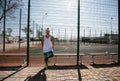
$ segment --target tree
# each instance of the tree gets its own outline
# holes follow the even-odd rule
[[[26,35],[27,38],[27,27],[26,27],[23,29],[22,30]],[[29,30],[30,35],[31,34],[33,33],[33,32],[31,28]]]
[[[7,32],[9,36],[11,36],[12,30],[12,28],[7,28]]]
[[[6,16],[9,18],[15,18],[14,14],[17,9],[21,6],[23,5],[22,0],[7,0],[6,3]],[[0,23],[4,17],[4,0],[0,0]]]

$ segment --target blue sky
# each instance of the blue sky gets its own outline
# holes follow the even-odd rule
[[[73,38],[76,38],[77,36],[77,0],[31,0],[31,28],[33,28],[33,22],[34,20],[36,25],[37,23],[42,29],[42,21],[43,23],[43,28],[49,27],[51,30],[51,34],[56,37],[58,37],[58,36],[62,39],[66,37],[69,39],[71,38],[71,31],[72,33]],[[90,29],[91,31],[91,36],[100,36],[101,31],[103,34],[107,32],[108,33],[110,33],[111,29],[111,18],[113,18],[112,23],[112,31],[115,33],[119,32],[118,31],[118,0],[80,0],[80,29],[81,27],[80,35],[83,36],[84,36],[84,28],[85,30],[85,37],[90,36]],[[9,20],[7,23],[9,24],[6,26],[10,26],[14,28],[14,35],[18,35],[19,20],[19,9],[16,13],[17,18],[12,21],[12,24]],[[23,29],[28,24],[26,23],[27,19],[27,0],[23,0],[24,4],[24,5],[22,8],[23,13],[22,14],[22,25]],[[36,34],[36,27],[33,29],[35,29],[34,31]],[[22,35],[24,36],[24,34],[22,31]],[[47,13],[47,15],[44,14]],[[65,34],[66,31],[66,36]]]

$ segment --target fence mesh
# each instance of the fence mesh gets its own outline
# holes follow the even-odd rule
[[[55,46],[54,50],[54,54],[59,56],[60,60],[62,63],[62,59],[65,59],[65,56],[68,60],[68,62],[63,60],[63,63],[74,62],[73,64],[76,64],[77,46],[77,34],[78,32],[77,28],[78,12],[77,0],[59,0],[61,1],[55,0],[43,0],[45,1],[37,0],[31,0],[30,21],[30,56],[33,61],[33,57],[37,56],[42,57],[43,55],[41,44],[41,39],[44,34],[45,36],[45,29],[49,27],[50,29],[50,33],[53,37],[54,35],[55,42]],[[82,58],[82,62],[87,63],[91,62],[92,58],[96,58],[93,60],[98,62],[96,63],[100,63],[99,58],[100,60],[104,59],[105,60],[103,63],[108,63],[106,61],[105,59],[110,59],[110,62],[113,62],[113,59],[117,59],[118,49],[118,0],[101,0],[103,1],[97,0],[80,0],[80,50],[80,62]],[[22,48],[26,49],[26,45],[27,17],[28,1],[23,0],[22,3],[21,10],[21,29],[19,28],[20,26],[20,8],[17,8],[14,13],[10,15],[14,18],[12,18],[7,15],[6,18],[6,38],[5,36],[6,41],[5,46],[6,50],[9,50],[18,49],[20,44],[20,48]],[[0,50],[2,53],[3,47],[3,34],[2,34],[4,26],[4,19],[0,20]],[[106,54],[112,55],[110,56],[106,56]],[[58,55],[63,55],[63,58]],[[72,55],[76,55],[72,57],[74,58],[71,57]],[[2,7],[0,9],[2,12]],[[1,12],[0,15],[1,17],[2,15]],[[19,34],[20,30],[22,32]],[[20,37],[21,35],[20,40],[19,39],[19,35]],[[26,50],[24,50],[25,54]],[[89,61],[85,60],[88,59]],[[111,57],[114,56],[114,58]],[[21,43],[18,42],[20,41]]]

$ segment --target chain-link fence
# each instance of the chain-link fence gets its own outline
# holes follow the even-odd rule
[[[104,60],[102,63],[108,63],[107,61],[109,60],[109,64],[110,63],[113,62],[113,59],[117,59],[118,49],[118,1],[112,1],[114,0],[107,1],[109,0],[99,1],[94,1],[84,0],[80,0],[80,50],[80,62],[89,63],[93,62],[94,59],[92,58],[96,58],[95,62],[96,61],[99,63],[101,63],[101,59],[102,60]],[[63,58],[65,59],[66,57],[69,61],[70,59],[69,63],[74,61],[74,64],[76,64],[76,58],[71,55],[77,55],[77,36],[78,32],[77,25],[78,14],[77,9],[77,0],[67,1],[69,0],[61,1],[54,0],[52,1],[41,1],[43,2],[37,1],[31,1],[31,28],[34,31],[33,36],[31,36],[34,40],[39,40],[39,41],[35,43],[35,41],[34,41],[33,45],[35,46],[34,48],[30,50],[30,55],[33,56],[37,55],[40,56],[42,55],[43,57],[42,49],[40,43],[42,42],[40,42],[42,35],[45,35],[45,29],[49,27],[51,35],[54,36],[55,40],[55,46],[54,51],[56,55],[58,55],[57,59],[62,59],[58,62],[62,62]],[[63,61],[64,63],[68,63],[67,61]],[[70,58],[72,57],[75,58],[74,60]],[[105,56],[109,54],[111,56]],[[114,57],[116,58],[112,58],[112,54]],[[63,57],[58,56],[60,55],[63,56]],[[70,57],[68,57],[70,55],[72,56]],[[109,59],[107,60],[106,60],[104,59]],[[117,61],[115,60],[114,60],[115,62]]]
[[[26,4],[23,2],[19,0],[0,0],[0,63],[1,61],[0,66],[6,66],[4,67],[9,66],[7,67],[12,66],[23,66],[25,64],[26,60],[26,44],[27,46],[26,41],[26,34],[27,32],[25,28],[27,28],[27,4]]]
[[[59,1],[55,0],[46,0],[42,1],[38,0],[37,1],[32,0],[31,2],[30,17],[30,31],[29,29],[30,37],[30,55],[31,59],[36,56],[39,57],[43,56],[43,54],[41,44],[41,40],[43,35],[45,35],[45,29],[49,27],[50,29],[50,33],[53,37],[54,35],[55,43],[54,52],[57,57],[54,57],[61,63],[63,60],[63,63],[69,63],[73,62],[73,64],[76,64],[77,59],[77,39],[78,31],[77,27],[78,19],[78,4],[77,0],[63,0]],[[80,62],[86,63],[90,63],[94,61],[100,64],[102,59],[103,63],[108,63],[107,61],[109,60],[109,63],[114,62],[117,62],[118,46],[118,0],[101,0],[103,1],[96,0],[98,1],[90,0],[80,0],[80,50]],[[13,12],[7,12],[11,14],[9,18],[9,14],[6,14],[6,24],[5,47],[6,51],[9,50],[17,49],[22,48],[26,49],[27,25],[27,17],[28,13],[27,12],[28,6],[27,8],[28,1],[23,0],[20,8],[16,8],[14,15],[13,16]],[[3,41],[4,19],[3,18],[0,22],[0,35],[1,33],[0,40],[0,51],[3,51],[4,46]],[[0,8],[1,12],[3,8]],[[0,12],[0,16],[2,16],[1,14]],[[26,52],[26,50],[23,51]],[[59,56],[61,55],[62,57]],[[105,56],[108,55],[110,56]]]

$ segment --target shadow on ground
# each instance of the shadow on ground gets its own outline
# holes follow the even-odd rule
[[[94,64],[90,65],[93,66],[95,68],[101,68],[114,67],[120,67],[120,64],[116,63],[114,64]]]
[[[0,67],[0,71],[15,71],[22,67],[23,66],[12,66],[14,67],[10,66],[6,66],[4,67]]]
[[[47,69],[44,68],[37,73],[37,74],[32,77],[31,76],[27,77],[25,81],[46,81],[46,77],[45,70]]]
[[[82,65],[76,66],[78,65],[65,66],[59,66],[53,65],[55,66],[49,66],[48,69],[51,70],[58,70],[71,69],[76,69],[78,74],[78,81],[82,81],[80,70],[81,69],[87,69],[89,68],[84,65]]]
[[[60,65],[60,66],[55,65],[53,66],[49,66],[48,69],[51,70],[57,70],[70,69],[87,69],[89,68],[84,65],[82,65],[76,66],[78,65],[65,66]]]
[[[0,81],[3,81],[16,73],[20,71],[24,68],[26,67],[18,66],[12,66],[14,67],[10,66],[12,67],[8,66],[4,66],[6,67],[0,67],[0,71],[15,71],[10,74],[6,75],[0,79]]]
[[[46,68],[48,69],[44,68],[37,73],[37,74],[32,77],[31,76],[27,77],[25,81],[46,81],[47,79],[47,77],[45,73],[46,70],[60,70],[71,69],[76,69],[78,74],[78,81],[82,81],[80,70],[81,69],[88,69],[85,65],[75,66],[77,65],[69,66],[59,66],[53,65],[55,66],[48,66],[48,68]]]

